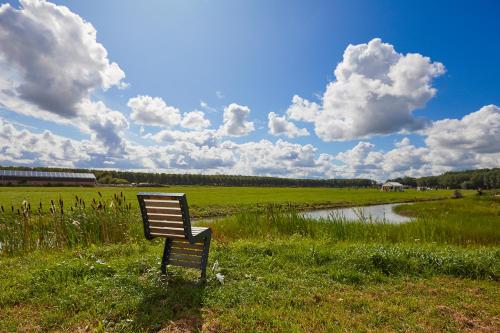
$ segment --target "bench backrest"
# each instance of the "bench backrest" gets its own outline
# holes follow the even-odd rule
[[[143,192],[137,194],[141,211],[144,227],[144,234],[147,239],[152,239],[156,237],[185,238],[189,240],[192,236],[191,226],[186,196],[184,193],[169,193]]]

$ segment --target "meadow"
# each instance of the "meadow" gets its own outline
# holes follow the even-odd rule
[[[500,326],[500,198],[491,192],[480,197],[469,191],[464,198],[450,199],[452,191],[386,193],[370,190],[279,188],[273,197],[271,188],[229,188],[182,187],[161,189],[175,192],[186,192],[194,212],[234,212],[235,207],[241,207],[237,213],[217,220],[197,222],[211,227],[214,232],[208,267],[218,263],[209,271],[207,284],[198,284],[195,271],[172,267],[168,277],[161,276],[159,269],[162,241],[144,241],[134,196],[136,189],[86,189],[81,191],[47,188],[10,188],[17,200],[29,200],[32,206],[26,215],[19,201],[20,213],[8,211],[0,215],[0,237],[14,222],[24,231],[17,234],[14,249],[0,256],[0,331],[157,332],[265,332],[365,332],[403,331],[408,332],[496,332]],[[374,223],[369,216],[353,223],[335,215],[320,221],[307,220],[297,210],[318,205],[348,205],[413,201],[414,199],[431,201],[398,206],[398,212],[416,218],[405,224]],[[2,187],[0,203],[7,205],[15,203]],[[217,271],[226,277],[222,285],[214,276]],[[47,192],[61,196],[61,204],[56,196],[53,205]],[[38,214],[35,202],[40,200],[43,208]]]
[[[18,209],[21,203],[25,200],[38,207],[41,202],[44,211],[49,209],[51,200],[56,201],[74,202],[75,196],[89,203],[93,199],[101,198],[105,200],[110,200],[117,194],[122,193],[134,209],[138,207],[136,196],[137,192],[161,192],[186,193],[189,201],[191,216],[196,217],[207,217],[231,214],[243,210],[262,211],[268,204],[272,204],[304,210],[318,208],[329,208],[397,202],[407,202],[448,198],[452,195],[453,190],[444,190],[420,192],[413,190],[408,190],[404,192],[382,192],[377,189],[321,188],[260,187],[225,187],[203,186],[172,186],[155,188],[147,187],[136,188],[130,187],[101,187],[97,188],[75,187],[0,187],[0,205],[7,209],[13,206]],[[474,191],[462,191],[467,195]]]

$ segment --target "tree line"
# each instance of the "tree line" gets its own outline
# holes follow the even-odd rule
[[[485,189],[500,188],[500,168],[493,168],[491,169],[483,169],[460,171],[450,171],[438,176],[430,176],[417,178],[409,177],[401,177],[389,180],[390,181],[395,181],[407,186],[414,187],[421,186],[419,187],[439,188],[462,189]]]
[[[179,174],[137,172],[127,171],[77,169],[38,167],[0,167],[1,169],[36,171],[61,172],[93,172],[100,184],[125,184],[129,183],[159,185],[201,185],[224,186],[271,186],[314,187],[333,187],[337,188],[350,187],[373,187],[377,185],[376,181],[369,179],[305,179],[270,177],[257,176],[223,175]],[[414,187],[444,188],[457,189],[483,189],[500,188],[500,167],[490,169],[483,169],[447,172],[441,175],[416,178],[407,176],[387,180],[395,181],[407,186]]]
[[[129,183],[157,185],[200,185],[223,186],[267,186],[310,187],[333,187],[337,188],[350,187],[372,187],[377,185],[376,181],[368,179],[304,179],[288,178],[253,176],[229,175],[176,174],[139,172],[108,170],[99,170],[35,167],[0,167],[3,169],[33,171],[66,172],[91,172],[96,176],[98,183],[105,184],[125,184]]]

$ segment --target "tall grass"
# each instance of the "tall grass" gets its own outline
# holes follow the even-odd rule
[[[104,200],[99,192],[99,199],[93,199],[88,204],[81,198],[76,195],[72,203],[65,203],[63,199],[51,200],[48,214],[41,202],[35,207],[25,200],[20,207],[8,207],[0,206],[0,254],[15,254],[39,249],[58,248],[71,248],[77,246],[87,246],[91,244],[125,242],[131,237],[131,223],[136,215],[132,210],[123,193],[116,194],[110,199]]]
[[[314,220],[294,211],[285,210],[275,206],[269,206],[264,214],[244,212],[237,215],[220,220],[213,224],[205,223],[214,229],[215,237],[223,239],[260,238],[285,238],[297,234],[303,236],[320,239],[327,239],[343,241],[378,242],[424,242],[463,245],[500,245],[500,218],[493,213],[469,215],[470,206],[474,205],[476,211],[486,210],[492,205],[498,209],[498,204],[494,198],[478,200],[469,197],[468,201],[455,206],[456,200],[437,203],[420,203],[421,212],[410,222],[399,224],[373,220],[369,217],[360,215],[358,221],[351,221],[340,215],[334,214],[325,219]],[[446,206],[450,213],[446,214],[437,214],[431,210],[436,207]]]
[[[462,245],[500,245],[500,230],[499,199],[493,196],[479,198],[468,198],[421,203],[398,209],[415,217],[412,222],[397,224],[373,220],[370,216],[359,215],[358,221],[351,221],[340,215],[334,214],[325,219],[313,220],[296,211],[293,205],[272,204],[265,207],[262,213],[244,210],[238,214],[214,222],[201,222],[202,225],[209,225],[214,231],[214,237],[220,240],[268,238],[273,239],[287,238],[293,235],[317,239],[379,243],[419,242]],[[115,194],[108,200],[99,194],[99,198],[88,202],[76,195],[71,203],[66,202],[62,199],[51,201],[48,209],[40,203],[35,207],[25,200],[19,207],[8,207],[0,206],[0,254],[15,254],[41,249],[66,248],[104,243],[122,243],[142,237],[140,218],[138,210],[128,203],[123,193]]]

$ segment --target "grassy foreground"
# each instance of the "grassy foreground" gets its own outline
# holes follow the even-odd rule
[[[50,205],[50,201],[61,199],[66,202],[72,202],[76,195],[88,203],[93,199],[97,197],[100,192],[104,200],[111,200],[115,194],[122,192],[126,199],[131,203],[133,208],[137,208],[136,193],[141,192],[179,192],[187,194],[190,207],[190,212],[193,217],[202,217],[228,215],[243,210],[262,211],[270,203],[283,206],[291,206],[297,209],[305,210],[316,208],[328,208],[398,202],[405,202],[449,198],[453,192],[452,190],[444,190],[420,192],[415,190],[408,190],[404,192],[382,192],[377,189],[348,189],[326,188],[297,188],[275,187],[224,187],[202,186],[174,186],[168,187],[150,188],[146,187],[136,188],[125,187],[121,188],[105,187],[92,188],[72,187],[0,187],[0,204],[7,209],[13,206],[17,208],[24,199],[36,206],[40,204],[47,210]],[[472,194],[474,191],[462,191],[466,195]]]
[[[500,201],[497,197],[487,196],[420,203],[397,208],[407,214],[416,216],[416,221],[400,225],[373,224],[368,221],[353,223],[334,216],[328,221],[309,221],[292,212],[284,211],[281,205],[267,207],[262,214],[245,212],[214,222],[208,222],[214,230],[215,237],[210,254],[210,266],[217,261],[219,267],[216,271],[226,276],[223,285],[209,272],[209,282],[204,286],[196,283],[196,272],[172,266],[169,279],[159,274],[159,263],[162,246],[160,241],[146,242],[140,234],[140,219],[133,209],[122,218],[128,220],[126,235],[117,245],[96,240],[94,245],[82,242],[71,248],[62,247],[57,250],[26,251],[21,255],[0,256],[0,331],[157,332],[240,332],[270,331],[279,332],[383,332],[392,331],[415,332],[497,332],[500,325]]]

